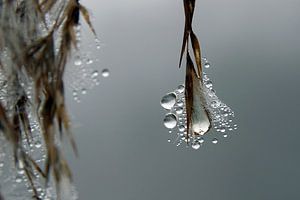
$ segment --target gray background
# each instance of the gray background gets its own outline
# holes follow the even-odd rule
[[[181,83],[184,77],[184,70],[177,67],[184,23],[182,0],[91,0],[82,2],[92,10],[95,19],[94,25],[102,42],[107,45],[94,54],[100,59],[99,69],[108,67],[112,75],[106,79],[102,78],[99,86],[90,91],[78,105],[69,94],[68,99],[75,122],[80,122],[81,126],[74,129],[80,153],[78,160],[68,152],[69,161],[72,165],[80,199],[127,200],[171,200],[192,199],[215,200],[265,200],[300,199],[299,181],[300,147],[299,119],[300,109],[299,97],[300,71],[300,0],[275,1],[271,0],[198,0],[194,23],[195,31],[201,40],[203,53],[213,65],[207,72],[213,80],[218,96],[236,112],[236,120],[240,128],[226,139],[221,139],[217,145],[209,144],[203,146],[197,151],[183,147],[178,148],[167,142],[169,134],[162,124],[164,112],[159,104],[161,97]]]

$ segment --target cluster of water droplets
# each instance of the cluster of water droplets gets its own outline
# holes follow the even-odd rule
[[[67,66],[65,75],[66,87],[72,90],[72,95],[74,100],[79,103],[81,101],[81,97],[86,94],[96,86],[100,84],[101,77],[105,78],[109,77],[110,73],[109,69],[105,68],[103,69],[99,69],[100,62],[96,55],[98,51],[100,51],[102,44],[98,38],[95,39],[93,43],[85,45],[81,45],[82,41],[81,36],[81,30],[79,25],[77,29],[76,28],[77,43],[79,47],[75,55],[71,60]],[[89,42],[84,41],[85,44]]]
[[[205,72],[203,72],[203,91],[205,99],[204,105],[206,109],[209,113],[212,121],[212,128],[218,133],[208,133],[208,135],[214,134],[213,138],[207,136],[207,134],[202,135],[191,135],[187,133],[187,117],[186,113],[185,92],[185,87],[183,84],[178,86],[175,90],[163,96],[160,103],[167,113],[165,115],[163,122],[164,126],[169,129],[170,137],[173,137],[175,139],[168,139],[168,142],[172,142],[178,146],[179,146],[183,143],[191,144],[192,149],[198,149],[208,140],[213,144],[217,144],[220,137],[227,138],[230,132],[237,129],[237,124],[234,124],[234,113],[231,108],[221,101],[216,94],[215,90],[213,88],[213,83]],[[207,59],[203,57],[204,67],[208,68],[211,66]]]

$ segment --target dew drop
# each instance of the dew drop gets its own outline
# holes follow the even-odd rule
[[[178,128],[178,129],[180,132],[184,132],[185,130],[185,126],[184,125],[180,125]]]
[[[178,93],[183,93],[185,88],[184,85],[179,85],[177,89]]]
[[[88,91],[84,88],[82,88],[81,92],[84,96],[87,92]]]
[[[216,138],[215,137],[212,141],[213,144],[217,144],[218,143],[218,139]]]
[[[100,50],[99,49],[101,48],[100,41],[97,37],[95,40],[96,45],[96,49]]]
[[[208,62],[207,61],[204,65],[205,68],[210,68],[210,63]]]
[[[82,65],[82,61],[79,57],[75,59],[74,64],[77,66]]]
[[[76,90],[73,90],[73,97],[77,96],[78,94]]]
[[[97,78],[99,75],[99,74],[98,70],[96,70],[92,72],[91,77],[93,79]]]
[[[17,176],[15,180],[17,184],[18,183],[21,183],[23,181],[21,176]]]
[[[201,145],[200,142],[196,141],[194,143],[193,141],[192,148],[196,150],[200,148]]]
[[[169,113],[168,115],[167,113],[164,119],[164,126],[169,129],[172,129],[176,127],[177,123],[177,118],[173,113]]]
[[[91,59],[87,59],[86,61],[86,65],[87,63],[88,65],[93,63],[93,60]]]
[[[108,69],[103,69],[102,71],[102,75],[103,77],[107,77],[111,74],[110,73]]]
[[[202,136],[200,139],[199,137],[199,141],[202,145],[204,142],[204,138]]]
[[[178,107],[176,110],[177,115],[178,114],[182,114],[184,109],[182,107]]]
[[[176,99],[176,95],[173,93],[169,93],[165,95],[161,100],[161,102],[160,102],[162,107],[168,110],[169,110],[175,105]]]
[[[177,103],[178,106],[181,107],[184,105],[183,101],[181,100],[180,99]]]
[[[213,85],[211,81],[210,80],[206,82],[205,81],[205,86],[208,88],[212,88]]]
[[[36,149],[37,148],[41,148],[42,144],[40,141],[36,141],[35,144]]]

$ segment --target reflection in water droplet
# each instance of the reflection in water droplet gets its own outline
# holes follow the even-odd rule
[[[175,105],[176,99],[176,95],[173,93],[168,93],[168,94],[164,96],[161,100],[161,106],[166,109],[169,110]]]
[[[166,115],[164,119],[164,126],[169,129],[172,129],[176,127],[177,123],[177,117],[172,113],[170,113]]]
[[[102,75],[103,77],[107,77],[111,74],[110,73],[108,69],[103,69],[102,71]]]

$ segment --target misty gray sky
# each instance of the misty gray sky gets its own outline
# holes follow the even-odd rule
[[[162,123],[164,112],[159,104],[161,97],[184,81],[184,69],[178,69],[178,63],[184,23],[182,0],[90,0],[81,2],[90,9],[94,16],[94,25],[100,40],[106,45],[99,51],[95,51],[95,56],[100,59],[99,69],[109,68],[112,76],[100,79],[100,85],[88,92],[80,104],[72,100],[71,93],[68,98],[75,122],[82,124],[74,130],[80,153],[79,160],[68,154],[73,169],[76,183],[81,199],[126,200],[175,200],[190,199],[213,200],[267,200],[300,199],[299,181],[300,149],[299,119],[300,51],[300,0],[233,0],[197,1],[194,23],[195,31],[201,40],[202,52],[211,62],[212,67],[206,71],[212,79],[218,96],[235,111],[239,129],[227,138],[221,138],[217,146],[210,143],[202,147],[197,151],[176,146],[168,143],[169,135]],[[216,132],[212,132],[210,137],[218,136]]]

